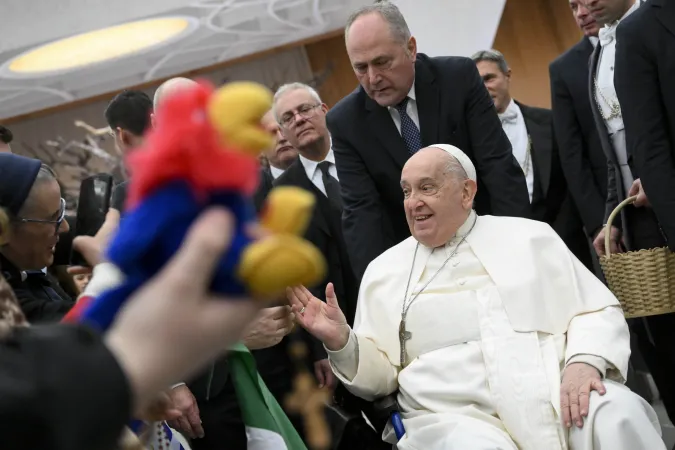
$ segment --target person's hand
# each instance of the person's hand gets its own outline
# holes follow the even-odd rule
[[[68,268],[68,273],[72,275],[92,274],[92,268],[103,261],[105,251],[112,237],[116,232],[119,226],[120,219],[120,215],[118,211],[111,208],[108,212],[104,223],[95,236],[77,236],[73,241],[73,249],[79,252],[89,265],[89,267],[81,266],[73,266]]]
[[[319,384],[319,388],[326,386],[330,389],[334,389],[337,383],[337,379],[334,374],[327,358],[315,362],[314,367],[315,375]]]
[[[635,207],[651,207],[651,206],[642,186],[640,179],[636,179],[633,183],[629,191],[628,197],[637,196],[635,202],[633,203]]]
[[[170,393],[171,398],[176,408],[180,412],[180,416],[168,422],[169,426],[191,439],[204,438],[204,431],[201,422],[199,410],[195,397],[186,385],[181,385],[172,389]]]
[[[139,419],[149,422],[164,421],[170,421],[178,418],[182,415],[180,410],[176,408],[172,399],[166,392],[161,392],[142,410],[136,413],[135,416]]]
[[[243,298],[235,299],[211,294],[209,290],[212,274],[220,258],[229,246],[233,228],[233,219],[227,211],[222,209],[213,209],[203,214],[193,225],[180,249],[158,275],[143,285],[125,304],[105,337],[105,343],[115,357],[128,380],[136,406],[145,405],[157,393],[180,381],[188,379],[239,339],[244,329],[254,317],[263,302]]]
[[[573,423],[580,429],[583,425],[584,418],[588,416],[590,393],[595,390],[601,395],[604,395],[606,391],[604,385],[601,380],[600,372],[594,367],[585,363],[572,363],[565,368],[562,379],[560,397],[563,418],[563,422],[567,428],[571,427]]]
[[[296,321],[311,334],[321,341],[329,350],[336,351],[342,349],[348,342],[350,329],[342,312],[339,307],[333,284],[329,283],[326,288],[326,299],[325,303],[311,294],[309,290],[302,286],[287,288],[287,297],[292,307]]]
[[[612,225],[610,233],[610,254],[620,253],[624,252],[620,244],[621,242],[621,234],[620,230],[616,227]],[[598,256],[605,256],[605,227],[603,227],[594,240],[593,243],[594,248]]]
[[[249,326],[246,331],[242,340],[244,344],[248,349],[253,350],[268,348],[278,344],[287,335],[292,331],[294,317],[290,306],[279,306],[277,307],[265,308],[260,311],[253,322]]]

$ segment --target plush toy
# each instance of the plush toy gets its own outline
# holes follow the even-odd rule
[[[242,295],[270,299],[281,294],[287,286],[302,284],[311,285],[320,281],[325,275],[325,261],[318,250],[300,236],[309,222],[314,202],[312,195],[300,189],[284,187],[272,190],[260,222],[267,234],[257,240],[251,236],[251,227],[257,224],[251,197],[258,185],[259,171],[258,154],[273,144],[273,138],[260,124],[261,118],[271,107],[271,92],[259,84],[244,82],[230,83],[215,91],[209,83],[202,82],[195,86],[182,89],[168,96],[156,113],[157,125],[147,136],[144,147],[131,154],[128,162],[132,175],[126,213],[118,232],[108,249],[107,258],[122,274],[122,283],[87,302],[80,301],[66,320],[87,320],[101,329],[106,329],[123,303],[136,289],[159,271],[178,250],[191,224],[208,207],[216,205],[228,208],[236,219],[235,231],[229,251],[223,255],[213,277],[211,288],[213,292],[235,298]]]

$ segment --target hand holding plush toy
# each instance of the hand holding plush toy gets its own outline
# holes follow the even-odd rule
[[[211,288],[214,292],[232,297],[247,295],[257,298],[272,298],[283,293],[287,286],[316,284],[325,276],[325,261],[317,249],[301,237],[311,217],[314,200],[312,195],[300,189],[287,187],[274,189],[270,194],[261,225],[270,233],[256,242],[249,234],[250,226],[257,224],[251,198],[258,184],[259,171],[258,154],[273,144],[273,138],[260,125],[263,115],[271,108],[272,94],[268,89],[258,84],[246,82],[230,83],[215,91],[207,82],[196,86],[182,89],[167,97],[156,113],[157,125],[147,137],[144,147],[133,153],[127,162],[132,174],[126,215],[115,238],[108,249],[108,260],[118,269],[121,283],[89,303],[79,303],[69,316],[69,320],[87,320],[102,329],[107,328],[126,298],[161,269],[178,249],[191,223],[207,208],[215,206],[227,207],[236,218],[236,228],[230,249],[222,258],[213,277]]]

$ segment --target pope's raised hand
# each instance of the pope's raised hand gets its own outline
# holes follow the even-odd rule
[[[333,284],[329,283],[326,288],[326,303],[311,294],[309,290],[303,286],[287,288],[287,297],[295,315],[296,322],[319,340],[330,350],[339,350],[346,345],[349,337],[350,329],[345,317],[339,307]]]

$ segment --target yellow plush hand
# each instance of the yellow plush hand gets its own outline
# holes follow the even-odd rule
[[[288,186],[279,186],[270,191],[266,201],[265,209],[260,218],[261,225],[267,230],[277,234],[283,233],[295,235],[301,235],[306,229],[310,221],[315,201],[314,195],[300,188]]]
[[[261,119],[270,109],[272,105],[272,92],[261,84],[250,82],[231,82],[216,90],[209,101],[208,110],[209,119],[219,134],[223,145],[228,146],[233,145],[240,150],[256,156],[263,150],[274,145],[274,137],[261,126]]]

